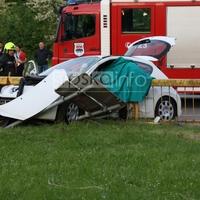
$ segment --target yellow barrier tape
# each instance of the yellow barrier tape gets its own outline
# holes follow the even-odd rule
[[[200,87],[200,79],[165,79],[167,80],[154,79],[152,82],[152,86],[164,86],[179,87]]]
[[[14,77],[10,76],[0,76],[0,85],[10,85],[10,84],[14,85],[18,85],[20,81],[20,79],[23,77],[19,77],[13,76]]]

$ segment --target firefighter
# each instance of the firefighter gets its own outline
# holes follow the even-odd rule
[[[16,63],[14,55],[16,48],[14,43],[10,42],[9,42],[5,44],[4,49],[3,55],[0,58],[0,75],[2,76],[15,75],[16,65]]]

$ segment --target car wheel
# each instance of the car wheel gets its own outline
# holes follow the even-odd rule
[[[76,104],[72,103],[69,103],[66,108],[65,115],[65,121],[68,123],[70,123],[74,121],[77,121],[79,114],[79,108]]]
[[[158,116],[159,116],[161,120],[168,121],[174,119],[177,115],[177,107],[175,101],[170,97],[165,97],[167,96],[163,97],[158,101],[158,102],[156,106],[155,113],[156,118]]]
[[[58,122],[63,121],[67,122],[65,123],[70,123],[77,120],[79,115],[79,108],[76,104],[72,103],[63,103],[63,104],[59,106],[56,119],[57,119]]]

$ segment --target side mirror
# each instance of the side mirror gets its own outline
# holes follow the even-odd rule
[[[38,68],[36,64],[33,60],[31,60],[27,62],[24,67],[23,75],[24,77],[29,76],[34,76],[38,75]]]

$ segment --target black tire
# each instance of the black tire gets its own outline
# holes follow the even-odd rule
[[[166,96],[165,96],[160,99],[159,100],[156,105],[155,113],[155,117],[159,116],[161,120],[168,121],[173,120],[177,115],[177,106],[175,100],[173,98]]]
[[[119,110],[119,119],[126,120],[128,119],[128,106],[126,106],[122,108]]]
[[[75,104],[70,102],[66,102],[66,103],[61,104],[58,108],[56,120],[58,122],[66,122],[68,124],[72,122],[77,121],[80,111],[78,106]]]

